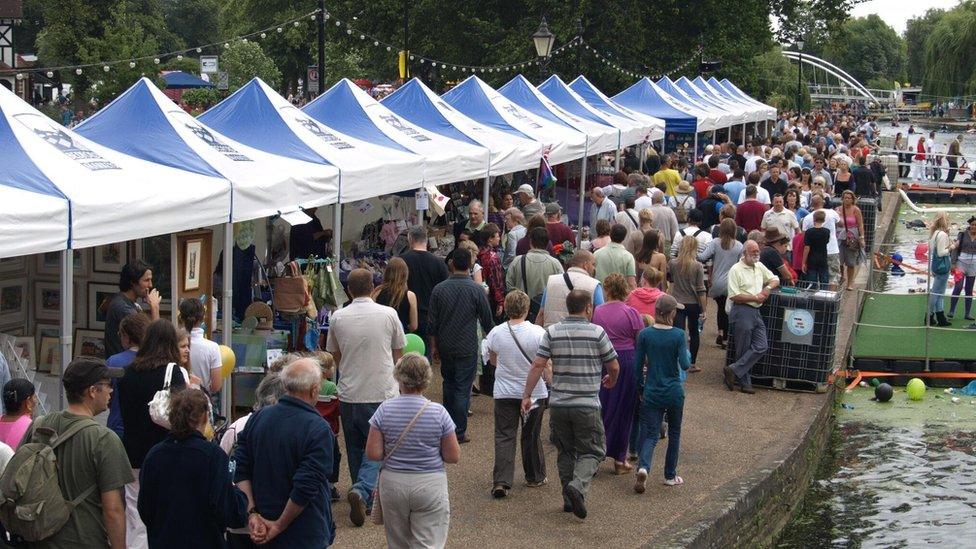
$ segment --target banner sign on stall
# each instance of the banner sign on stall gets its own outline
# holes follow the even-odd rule
[[[783,327],[781,340],[785,343],[792,343],[806,345],[813,345],[814,317],[810,311],[803,309],[793,309],[785,308],[784,313]]]
[[[429,209],[429,194],[425,188],[419,188],[415,193],[416,210],[420,211],[424,211]]]

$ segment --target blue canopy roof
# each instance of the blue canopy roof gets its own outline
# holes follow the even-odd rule
[[[570,83],[569,87],[581,97],[589,104],[602,111],[621,116],[630,117],[627,113],[605,99],[605,96],[583,76],[579,76]]]
[[[381,102],[385,106],[426,130],[434,132],[444,136],[476,145],[481,145],[451,124],[431,101],[419,80],[413,78],[390,95],[384,98]]]
[[[335,85],[301,109],[306,114],[332,128],[365,141],[406,152],[411,152],[389,137],[376,126],[365,112],[357,99],[352,95],[352,91],[348,86],[340,85]]]
[[[0,149],[0,166],[4,166],[0,173],[0,185],[55,197],[66,198],[53,182],[45,176],[23,148],[13,132],[5,117],[0,116],[0,143],[4,144]]]
[[[202,158],[176,133],[164,114],[159,109],[145,78],[141,80],[124,92],[108,105],[76,128],[77,133],[122,153],[176,168],[216,177],[223,176]]]
[[[289,128],[267,96],[257,79],[252,80],[218,104],[208,110],[198,117],[199,121],[238,141],[271,153],[315,163],[321,163],[326,160],[309,146]]]
[[[553,113],[530,88],[531,84],[521,75],[518,75],[503,86],[498,88],[498,92],[513,102],[532,113],[548,120],[554,123],[573,129],[577,129]]]
[[[567,87],[556,75],[554,75],[538,86],[538,89],[561,108],[574,115],[597,123],[608,125],[613,125],[612,122],[605,117],[599,116],[579,103],[577,99]]]
[[[498,130],[526,139],[533,139],[509,124],[495,109],[490,100],[474,79],[470,77],[441,96],[456,109],[469,117]]]
[[[191,74],[181,71],[175,71],[164,74],[163,77],[167,89],[210,88],[215,87],[211,83]]]
[[[630,87],[612,98],[616,102],[627,108],[663,119],[665,123],[665,132],[695,133],[697,129],[697,118],[673,107],[658,91],[647,78],[642,78]]]

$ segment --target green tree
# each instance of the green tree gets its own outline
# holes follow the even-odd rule
[[[206,44],[214,43],[220,39],[218,14],[221,3],[219,0],[163,0],[162,8],[166,25],[181,40],[183,49]]]
[[[217,90],[213,88],[197,88],[184,91],[181,98],[183,102],[195,109],[199,109],[204,110],[214,105],[221,100],[221,93]]]
[[[797,101],[798,70],[797,65],[783,56],[779,46],[774,46],[771,50],[760,54],[754,57],[749,64],[752,75],[750,82],[752,86],[746,91],[756,97],[772,106],[783,109],[795,109]],[[809,91],[805,85],[800,88],[804,108],[810,105]]]
[[[925,72],[925,41],[932,33],[934,28],[945,13],[945,10],[937,9],[929,9],[922,15],[908,20],[904,36],[907,48],[908,59],[907,70],[907,76],[911,83],[916,85],[922,82]]]
[[[904,40],[886,23],[877,15],[873,14],[863,18],[855,18],[847,20],[824,47],[824,54],[827,59],[847,72],[862,83],[877,78],[903,81],[906,75],[907,52]]]
[[[226,48],[220,58],[221,70],[228,72],[229,91],[236,90],[255,77],[259,77],[272,87],[276,88],[280,86],[282,75],[275,63],[264,51],[260,45],[252,41],[235,41]]]
[[[925,70],[923,86],[926,93],[939,96],[954,96],[966,94],[976,94],[976,20],[976,1],[966,0],[942,16],[934,27],[925,42]]]
[[[81,63],[99,63],[105,61],[150,56],[158,52],[158,42],[153,36],[149,35],[139,22],[139,17],[131,13],[127,2],[121,2],[112,9],[102,37],[87,39],[80,59]],[[89,69],[92,86],[88,89],[87,98],[96,100],[103,105],[114,98],[133,84],[142,76],[148,76],[159,84],[157,77],[159,68],[152,59],[135,62],[133,67],[128,63],[118,63],[109,65],[109,71],[104,71],[100,65]]]

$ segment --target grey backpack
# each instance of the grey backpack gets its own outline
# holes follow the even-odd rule
[[[77,422],[60,435],[52,429],[44,427],[37,428],[30,442],[23,443],[14,454],[0,478],[0,521],[9,532],[18,536],[29,542],[44,540],[56,534],[68,520],[73,510],[97,488],[95,484],[72,500],[66,500],[61,490],[58,479],[58,464],[54,450],[85,428],[98,425],[91,419]]]

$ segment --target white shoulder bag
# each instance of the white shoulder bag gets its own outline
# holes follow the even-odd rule
[[[149,413],[151,418],[154,423],[167,429],[172,428],[168,417],[169,412],[171,393],[171,380],[174,366],[182,373],[186,386],[189,387],[189,378],[186,372],[183,368],[177,366],[172,362],[167,365],[164,380],[164,384],[162,389],[156,392],[152,400],[148,403]]]

